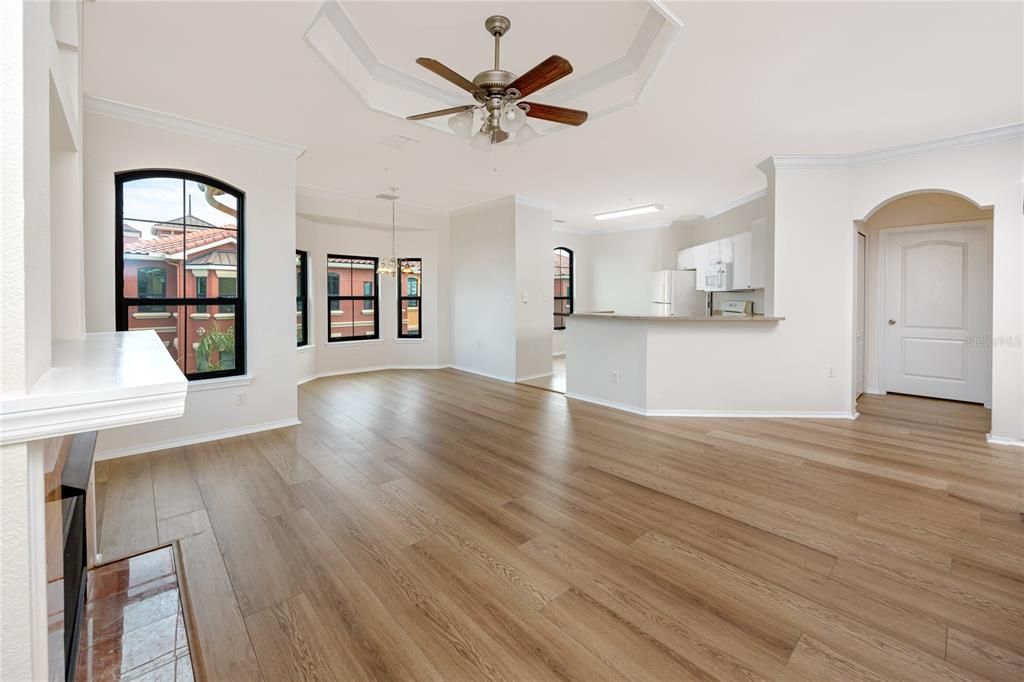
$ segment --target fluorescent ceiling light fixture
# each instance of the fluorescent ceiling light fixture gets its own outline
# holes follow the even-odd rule
[[[630,208],[594,214],[594,219],[600,221],[620,218],[658,212],[663,210],[663,206],[658,204],[650,204],[641,206]]]

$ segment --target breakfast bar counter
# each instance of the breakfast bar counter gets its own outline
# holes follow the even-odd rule
[[[726,414],[744,416],[761,410],[770,402],[768,392],[785,393],[785,388],[770,389],[760,378],[767,364],[778,355],[770,350],[780,345],[785,317],[763,315],[731,315],[656,316],[643,313],[576,312],[567,319],[566,340],[566,397],[645,415],[714,416]]]

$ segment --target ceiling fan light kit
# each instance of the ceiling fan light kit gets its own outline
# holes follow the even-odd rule
[[[448,122],[450,129],[458,136],[470,139],[473,148],[486,151],[493,145],[512,140],[520,144],[538,136],[537,131],[526,124],[526,118],[531,117],[563,124],[578,126],[587,120],[588,112],[555,106],[519,101],[525,97],[572,73],[572,67],[569,61],[557,55],[551,56],[521,76],[500,68],[500,39],[509,30],[511,23],[507,17],[496,15],[485,20],[485,28],[494,38],[494,68],[480,72],[471,82],[435,59],[422,57],[416,60],[418,64],[471,94],[477,103],[409,116],[407,120],[420,120],[442,116],[451,116]],[[482,121],[476,130],[475,112],[480,112]]]

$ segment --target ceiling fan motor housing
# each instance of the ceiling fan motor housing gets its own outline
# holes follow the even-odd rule
[[[497,37],[502,36],[509,31],[511,23],[507,17],[499,15],[495,15],[487,18],[485,22],[485,29],[491,34]]]

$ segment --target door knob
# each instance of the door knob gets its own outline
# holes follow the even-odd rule
[[[889,319],[888,321],[888,325],[893,326],[896,324],[896,320],[892,319]]]

